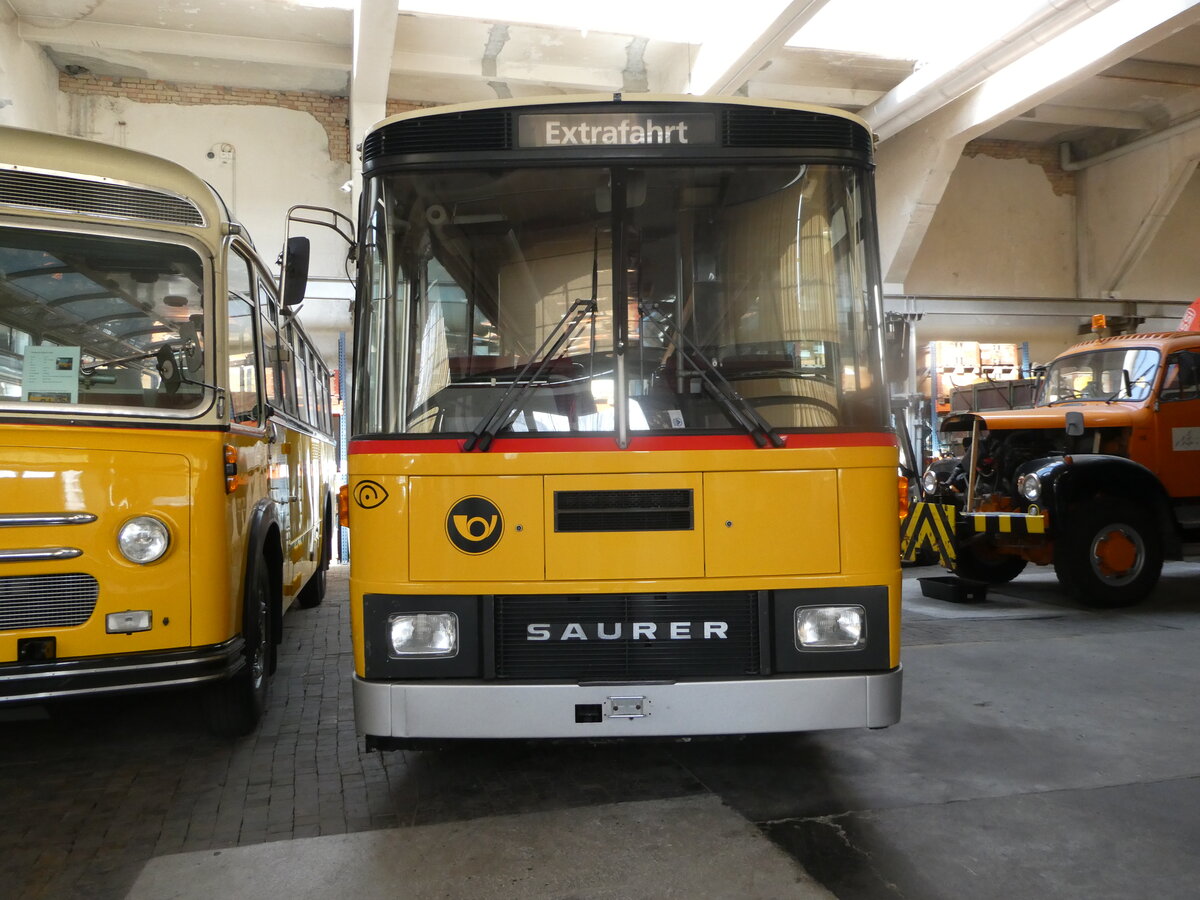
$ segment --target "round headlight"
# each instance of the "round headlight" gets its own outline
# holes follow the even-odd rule
[[[939,484],[936,474],[931,468],[923,474],[921,481],[923,490],[927,494],[933,494],[937,492]]]
[[[117,539],[119,549],[123,556],[131,562],[144,565],[155,561],[162,557],[169,545],[170,535],[167,526],[160,520],[151,516],[138,516],[127,521],[120,529]]]
[[[1018,477],[1017,488],[1019,493],[1027,500],[1031,502],[1037,501],[1040,497],[1041,486],[1039,478],[1036,473],[1029,473]]]

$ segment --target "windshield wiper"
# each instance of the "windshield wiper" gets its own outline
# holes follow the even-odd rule
[[[774,431],[771,425],[765,421],[751,403],[742,397],[699,347],[692,343],[681,329],[676,329],[673,337],[669,326],[661,312],[639,301],[639,310],[643,321],[649,322],[657,328],[664,342],[674,341],[680,353],[696,370],[709,393],[721,406],[735,423],[741,426],[754,440],[759,447],[766,447],[769,441],[775,448],[787,445],[785,439]]]
[[[541,378],[551,363],[574,336],[580,325],[587,316],[594,316],[599,305],[594,293],[591,298],[574,301],[537,350],[516,376],[505,393],[492,409],[477,424],[463,446],[463,451],[471,451],[477,447],[481,451],[486,451],[499,431],[506,426],[514,410],[519,410],[526,395]]]
[[[166,342],[147,352],[116,358],[96,361],[88,365],[81,366],[79,370],[82,375],[89,376],[94,374],[97,369],[120,365],[130,362],[139,361],[159,357],[164,349],[169,352],[178,351],[190,356],[194,350],[194,344],[189,341],[178,341],[176,342]]]

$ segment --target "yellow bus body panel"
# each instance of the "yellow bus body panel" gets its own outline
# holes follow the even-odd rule
[[[634,452],[524,453],[351,453],[349,460],[350,524],[352,538],[351,611],[356,673],[366,677],[362,637],[362,597],[367,594],[449,595],[503,593],[533,594],[771,590],[886,585],[892,625],[890,662],[899,666],[900,581],[895,447],[810,448]],[[697,485],[695,532],[657,542],[662,533],[561,534],[553,531],[553,491],[565,489],[639,489]],[[464,496],[485,496],[497,504],[505,518],[504,534],[493,549],[473,557],[456,549],[447,536],[447,513]],[[654,565],[645,566],[644,546],[665,549]],[[692,560],[669,557],[699,552],[705,569]]]
[[[95,578],[100,588],[95,612],[81,625],[56,628],[25,628],[0,632],[0,662],[15,662],[18,638],[55,636],[59,659],[220,643],[241,630],[234,614],[240,602],[241,585],[237,573],[244,559],[244,536],[231,532],[222,472],[222,436],[216,432],[39,426],[0,426],[0,484],[6,511],[36,513],[84,512],[96,515],[96,521],[81,525],[10,527],[0,529],[0,549],[74,548],[83,552],[75,559],[4,564],[3,576],[85,573]],[[161,559],[145,566],[128,562],[117,549],[117,532],[126,521],[137,515],[155,515],[170,528],[170,547]],[[144,609],[153,611],[152,629],[134,634],[106,634],[105,618],[108,613]]]
[[[717,472],[704,475],[706,559],[706,574],[712,577],[829,574],[841,571],[839,552],[839,508],[836,471],[830,470],[810,471]]]
[[[550,580],[579,581],[701,577],[704,573],[703,531],[698,526],[701,521],[704,495],[701,475],[694,473],[636,474],[549,476],[545,478],[546,578]],[[692,489],[695,500],[695,522],[692,531],[638,531],[636,541],[631,541],[629,532],[556,532],[554,519],[555,491],[622,490],[649,490]]]

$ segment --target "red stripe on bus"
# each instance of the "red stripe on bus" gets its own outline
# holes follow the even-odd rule
[[[650,452],[700,450],[750,450],[759,449],[749,436],[733,435],[633,437],[626,452]],[[500,453],[551,452],[603,452],[620,451],[615,439],[589,437],[565,438],[496,438],[488,452]],[[362,438],[350,441],[349,450],[350,455],[385,454],[424,454],[461,452],[465,440],[448,438],[424,439],[405,439]],[[895,447],[897,439],[891,433],[862,433],[798,434],[783,435],[788,448]]]

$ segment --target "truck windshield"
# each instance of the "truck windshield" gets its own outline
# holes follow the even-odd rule
[[[1150,395],[1162,356],[1157,349],[1142,347],[1124,347],[1089,351],[1060,358],[1051,363],[1041,387],[1037,406],[1044,406],[1073,401],[1095,400],[1137,402],[1146,400]]]
[[[203,264],[196,252],[174,243],[32,229],[0,228],[0,406],[11,411],[72,414],[82,407],[125,413],[190,409],[200,402],[204,388],[188,381],[203,381]],[[169,369],[176,377],[162,377]]]
[[[356,392],[355,433],[470,433],[480,426],[579,298],[594,298],[594,306],[545,366],[504,420],[500,433],[592,433],[668,431],[748,431],[746,405],[772,429],[885,428],[887,419],[877,317],[878,295],[865,244],[872,230],[861,172],[851,166],[757,166],[565,167],[386,174],[369,181],[356,356],[357,379],[372,390]]]

